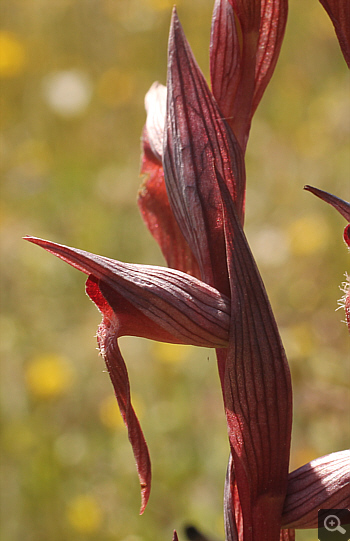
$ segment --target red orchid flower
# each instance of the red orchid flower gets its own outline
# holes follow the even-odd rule
[[[134,452],[141,486],[143,512],[149,498],[151,479],[151,466],[146,442],[131,403],[127,370],[118,346],[118,338],[125,334],[141,336],[167,342],[216,347],[231,452],[227,472],[224,503],[226,541],[293,541],[295,527],[314,527],[318,506],[342,504],[349,498],[348,452],[318,459],[288,475],[292,414],[292,391],[288,364],[265,289],[243,231],[245,192],[244,155],[252,117],[271,76],[280,50],[287,14],[287,0],[216,0],[211,35],[211,92],[196,62],[174,10],[169,41],[167,88],[154,84],[146,97],[147,120],[143,136],[142,172],[145,178],[139,193],[139,205],[145,222],[160,246],[170,268],[128,264],[32,237],[26,237],[88,275],[86,291],[101,311],[103,318],[98,331],[98,343],[108,369]],[[178,539],[175,531],[173,541]]]
[[[244,526],[244,539],[253,539],[264,530],[267,539],[279,538],[280,523],[287,482],[291,423],[291,390],[289,370],[273,316],[262,282],[242,230],[244,208],[245,176],[242,152],[230,127],[223,116],[192,54],[175,13],[174,12],[169,42],[167,101],[164,137],[162,131],[165,91],[159,85],[153,86],[145,101],[148,112],[143,170],[147,175],[139,201],[144,218],[150,215],[154,225],[154,206],[149,214],[148,185],[158,201],[165,197],[163,190],[160,196],[155,189],[154,177],[159,181],[160,192],[164,175],[169,204],[183,235],[199,267],[202,279],[231,297],[231,333],[227,350],[217,349],[220,376],[222,384],[239,503]],[[230,498],[226,498],[226,524],[235,517],[229,516]],[[161,213],[160,224],[167,226]],[[172,245],[162,242],[162,248]],[[164,229],[170,236],[171,228]],[[160,162],[162,156],[163,172]],[[227,531],[226,536],[233,539]]]
[[[179,271],[151,266],[127,264],[79,250],[33,237],[24,237],[29,241],[42,247],[79,270],[89,275],[86,285],[86,291],[104,316],[97,333],[99,349],[106,363],[134,453],[141,487],[142,498],[141,513],[143,512],[149,498],[151,482],[151,468],[148,450],[143,434],[131,403],[128,374],[124,361],[118,346],[118,338],[124,335],[135,335],[165,342],[196,345],[210,347],[227,347],[229,334],[230,302],[228,298],[207,284]]]

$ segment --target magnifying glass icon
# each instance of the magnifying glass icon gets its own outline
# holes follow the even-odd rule
[[[345,534],[346,530],[340,525],[340,518],[335,515],[328,515],[324,520],[324,526],[328,531],[333,532],[337,531],[341,533],[341,534]]]

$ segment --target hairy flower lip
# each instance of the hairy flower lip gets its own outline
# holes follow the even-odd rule
[[[230,300],[215,289],[201,281],[180,271],[154,266],[123,263],[118,261],[84,251],[34,237],[24,237],[29,241],[40,246],[86,274],[94,276],[121,295],[127,300],[138,310],[176,338],[171,341],[200,346],[223,348],[227,347],[230,316]]]

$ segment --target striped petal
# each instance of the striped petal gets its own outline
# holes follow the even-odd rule
[[[350,498],[350,450],[345,450],[318,458],[290,473],[288,477],[288,488],[283,510],[282,523],[284,527],[303,529],[318,527],[318,509],[344,509],[349,506]]]

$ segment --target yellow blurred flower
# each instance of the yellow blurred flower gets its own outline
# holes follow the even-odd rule
[[[96,532],[100,526],[102,521],[102,511],[96,499],[92,495],[86,494],[77,496],[70,501],[68,505],[67,514],[68,521],[70,524],[76,531],[87,534]]]
[[[329,228],[320,216],[316,215],[310,215],[301,218],[293,222],[289,227],[287,232],[290,242],[291,251],[295,255],[304,255],[313,254],[318,252],[326,247],[329,239]]]
[[[25,62],[25,52],[24,47],[20,40],[13,33],[6,31],[0,31],[0,77],[7,78],[15,77],[22,72]]]
[[[33,395],[40,398],[50,398],[58,396],[65,392],[68,389],[72,382],[73,374],[71,369],[63,358],[55,355],[48,355],[34,358],[28,365],[26,369],[26,381],[28,388]]]

